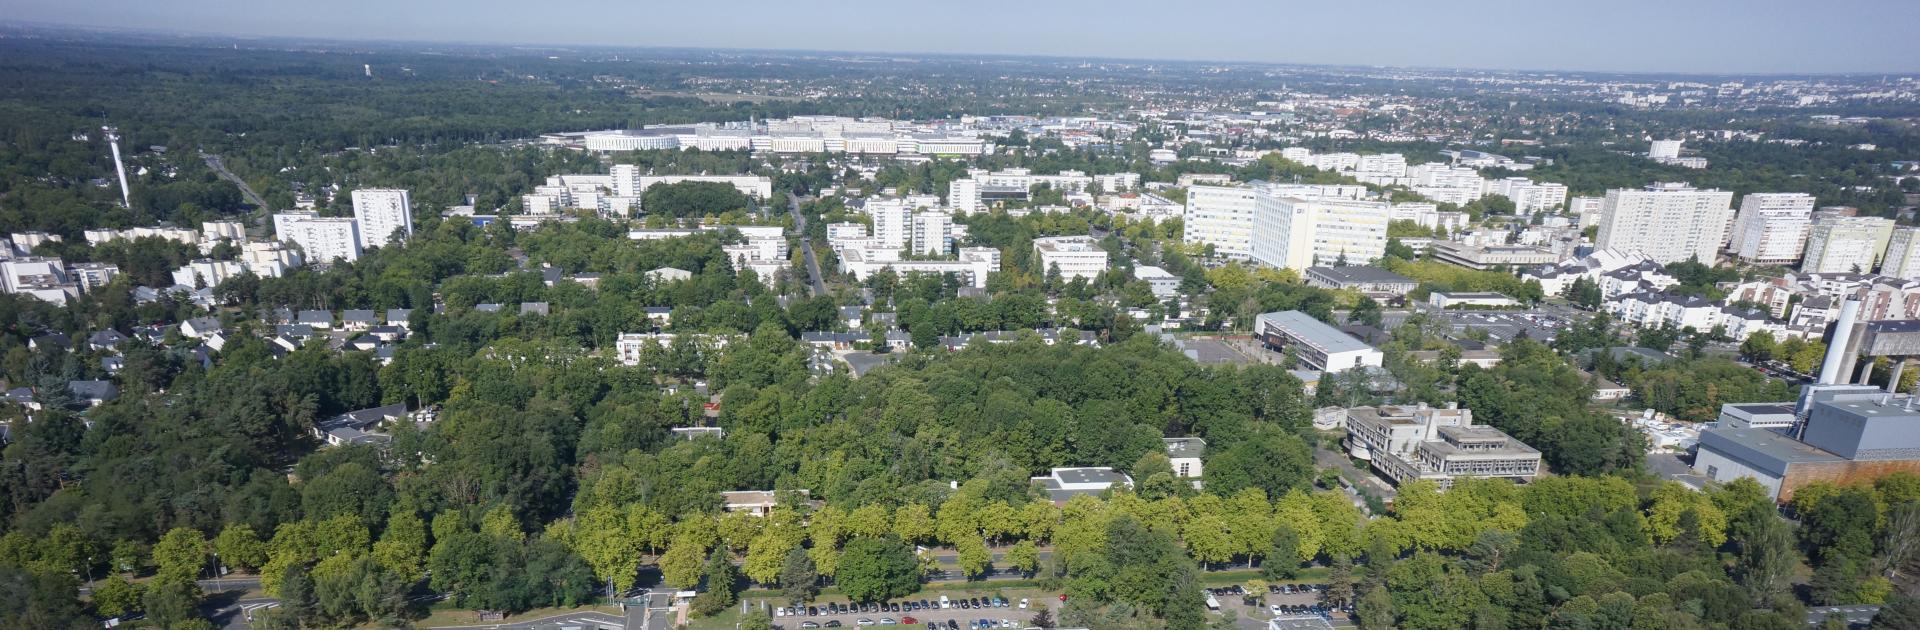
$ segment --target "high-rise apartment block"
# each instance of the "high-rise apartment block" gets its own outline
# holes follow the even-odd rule
[[[1801,258],[1812,224],[1811,218],[1815,201],[1813,196],[1800,193],[1752,193],[1743,197],[1734,225],[1729,250],[1737,257],[1750,263],[1770,265],[1785,265],[1794,263]]]
[[[920,255],[943,255],[949,252],[951,247],[953,221],[952,217],[944,212],[930,211],[912,215],[911,252]]]
[[[358,229],[362,240],[360,244],[361,248],[384,246],[396,240],[403,241],[412,236],[413,228],[409,191],[402,189],[359,189],[352,192],[352,198],[355,219],[359,222]]]
[[[1684,183],[1658,183],[1642,189],[1612,189],[1606,193],[1596,240],[1597,248],[1637,253],[1658,263],[1665,264],[1693,259],[1711,264],[1728,235],[1734,215],[1732,208],[1732,192],[1712,189],[1701,190]]]
[[[1830,217],[1814,223],[1807,241],[1805,256],[1800,269],[1806,273],[1869,273],[1887,249],[1894,227],[1893,220],[1876,217]]]

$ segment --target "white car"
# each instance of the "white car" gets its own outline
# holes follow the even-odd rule
[[[773,612],[775,617],[785,617],[787,614],[785,607],[774,607]]]
[[[1029,606],[1029,598],[1023,598],[1019,601],[1018,608],[1023,609],[1027,609]]]
[[[1274,604],[1269,606],[1270,613],[1274,615],[1278,615],[1282,614],[1283,609],[1279,604]]]

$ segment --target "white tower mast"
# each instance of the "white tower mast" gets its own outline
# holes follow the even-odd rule
[[[102,127],[110,146],[115,165],[123,200],[123,207],[130,208],[130,189],[119,145],[120,138],[116,128],[111,126]]]

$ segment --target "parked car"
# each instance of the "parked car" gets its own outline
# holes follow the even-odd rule
[[[1029,606],[1029,598],[1022,598],[1019,602],[1018,609],[1027,609]]]

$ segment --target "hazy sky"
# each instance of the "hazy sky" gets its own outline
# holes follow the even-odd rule
[[[29,21],[235,34],[394,40],[1009,54],[1258,61],[1296,63],[1539,69],[1706,72],[1920,72],[1920,0],[1152,0],[967,0],[940,2],[897,0],[667,2],[626,0],[0,0],[0,17]]]

